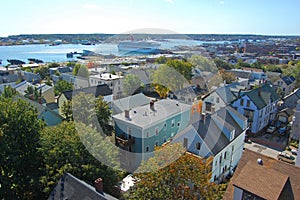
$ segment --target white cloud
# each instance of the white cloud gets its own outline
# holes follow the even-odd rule
[[[222,0],[218,2],[221,4],[223,4],[226,3]]]
[[[174,3],[174,0],[163,0],[166,2],[171,4]]]

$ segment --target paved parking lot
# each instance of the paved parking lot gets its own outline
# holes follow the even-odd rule
[[[267,156],[272,157],[276,159],[277,159],[277,156],[280,151],[274,149],[258,144],[254,142],[250,143],[252,144],[246,143],[245,143],[244,147],[255,152],[257,152]]]

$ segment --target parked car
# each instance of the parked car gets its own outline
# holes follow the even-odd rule
[[[278,156],[277,154],[277,159],[281,161],[283,161],[291,164],[295,164],[295,157],[293,156],[288,155],[287,153],[279,152]]]
[[[291,152],[293,155],[297,155],[297,150],[296,149],[292,149]]]
[[[286,127],[279,128],[279,132],[278,130],[279,134],[284,135],[286,131]]]
[[[266,132],[269,133],[274,133],[276,129],[276,127],[274,126],[269,126]]]

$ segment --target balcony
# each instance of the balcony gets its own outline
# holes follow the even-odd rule
[[[125,136],[117,136],[115,137],[117,146],[123,147],[127,147],[135,143],[135,138],[128,138],[130,139],[123,137]]]

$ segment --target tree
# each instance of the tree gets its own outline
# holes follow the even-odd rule
[[[220,69],[218,70],[222,69],[229,70],[233,68],[234,67],[227,62],[219,58],[215,58],[214,61],[214,62],[216,65],[217,69]]]
[[[159,147],[154,153],[154,156],[141,165],[141,171],[148,171],[150,172],[138,173],[134,174],[134,175],[138,181],[135,183],[134,187],[125,194],[125,199],[215,199],[221,196],[219,189],[219,186],[214,183],[209,182],[210,178],[207,174],[211,171],[211,165],[206,165],[203,159],[188,153],[184,153],[182,145],[183,144],[175,143],[161,148],[167,148],[161,152]],[[166,166],[161,166],[161,163],[165,163],[174,153],[182,155],[178,159],[170,163]]]
[[[206,71],[214,73],[217,72],[217,67],[215,63],[214,63],[212,59],[207,58],[203,56],[197,55],[193,55],[192,57],[188,59],[190,63],[191,63],[197,68],[198,68],[203,71]]]
[[[55,95],[59,95],[61,93],[69,90],[73,90],[74,87],[73,84],[68,82],[64,80],[61,80],[56,83],[58,84],[55,84],[54,89],[54,91]]]
[[[40,141],[41,146],[38,152],[44,156],[44,164],[43,168],[45,172],[43,176],[41,176],[40,181],[42,183],[44,195],[48,197],[53,187],[58,181],[60,179],[64,172],[68,172],[81,179],[91,184],[95,179],[101,177],[105,183],[104,186],[104,191],[111,192],[113,186],[117,184],[122,174],[118,169],[119,165],[117,161],[118,159],[118,153],[116,149],[108,140],[100,135],[96,130],[81,123],[76,123],[72,122],[65,122],[53,127],[47,127],[42,131]],[[102,162],[101,161],[105,159],[109,160],[114,164],[115,168],[109,167]]]
[[[49,76],[47,76],[46,79],[45,84],[49,86],[52,86],[52,84],[51,80]]]
[[[106,102],[102,96],[99,96],[95,101],[95,110],[96,114],[99,124],[103,131],[106,135],[110,135],[112,134],[108,132],[109,130],[109,128],[108,127],[111,114],[111,111],[107,102]]]
[[[36,68],[34,69],[34,73],[39,74],[41,78],[41,79],[45,79],[45,78],[50,76],[50,72],[48,67],[46,66],[41,66],[43,67]]]
[[[62,107],[62,114],[65,118],[67,121],[72,121],[73,119],[72,104],[73,103],[69,100],[65,102],[64,103]]]
[[[192,64],[189,63],[184,61],[174,60],[169,60],[168,59],[167,64],[161,65],[158,68],[151,76],[152,81],[152,85],[153,85],[156,91],[160,96],[161,98],[165,98],[171,90],[172,91],[176,91],[182,89],[185,85],[189,85],[189,80],[190,82],[191,76]]]
[[[55,62],[48,64],[48,68],[55,68],[60,67],[60,64],[59,64]]]
[[[0,99],[0,128],[1,132],[0,141],[0,173],[1,171],[0,181],[1,185],[0,190],[0,199],[41,199],[39,179],[41,173],[40,169],[42,164],[41,154],[37,150],[39,147],[39,137],[41,131],[45,125],[42,120],[38,120],[37,111],[32,107],[30,103],[20,99],[14,101],[10,98],[4,98],[3,95]]]
[[[4,86],[4,90],[1,96],[4,98],[13,98],[17,93],[16,89],[11,87],[12,86]]]
[[[77,76],[81,77],[88,78],[89,74],[89,70],[88,70],[87,66],[79,64],[77,64],[74,66],[73,73],[76,77]]]
[[[127,95],[131,95],[135,93],[142,85],[142,83],[138,76],[137,75],[129,74],[125,77],[123,84],[124,90]]]
[[[164,56],[161,56],[155,59],[155,63],[160,64],[166,64],[166,63],[168,60],[169,59]]]
[[[232,83],[236,81],[236,77],[233,73],[229,72],[227,72],[223,69],[218,71],[220,72],[220,73],[224,82],[225,80],[227,84],[228,84]]]
[[[96,98],[91,94],[86,94],[82,92],[79,92],[81,93],[75,95],[72,100],[73,119],[77,122],[80,122],[95,128],[100,132],[105,134],[107,135],[111,135],[112,134],[107,131],[109,130],[108,126],[111,114],[111,111],[107,102],[106,103],[101,95],[97,98]]]
[[[37,87],[30,86],[29,85],[25,91],[25,95],[24,95],[25,97],[31,99],[29,100],[37,101],[41,101],[42,97],[42,91],[40,88],[38,91]]]

